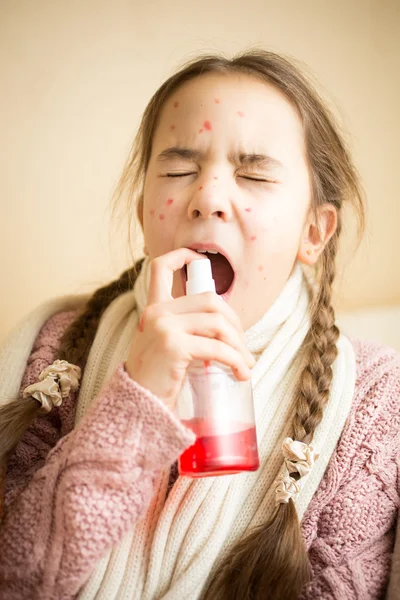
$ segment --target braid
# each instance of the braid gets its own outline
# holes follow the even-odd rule
[[[237,542],[231,550],[219,570],[208,584],[207,595],[216,600],[223,600],[228,597],[243,600],[261,600],[268,597],[277,600],[297,599],[302,588],[310,578],[311,573],[308,555],[304,545],[297,512],[292,498],[288,503],[279,504],[270,520],[254,529],[245,537]],[[340,332],[335,324],[334,310],[331,304],[338,239],[341,227],[339,222],[337,230],[328,243],[321,258],[321,271],[319,288],[311,309],[311,326],[303,344],[309,354],[308,364],[303,369],[294,401],[296,409],[292,426],[295,440],[311,443],[316,426],[321,422],[333,375],[332,365],[337,355],[336,343]]]
[[[301,375],[298,393],[295,401],[296,411],[293,423],[294,439],[310,444],[316,427],[321,421],[323,414],[323,410],[328,400],[330,386],[333,376],[332,365],[337,355],[336,343],[339,336],[339,330],[335,324],[335,317],[334,310],[331,304],[332,296],[332,286],[335,275],[335,258],[337,250],[337,243],[339,232],[337,231],[329,242],[322,257],[322,269],[320,285],[311,313],[311,327],[305,342],[306,347],[310,345],[309,360]]]
[[[102,315],[111,302],[123,293],[132,288],[142,268],[143,259],[121,274],[119,279],[97,290],[90,299],[81,313],[68,328],[62,337],[58,358],[79,366],[84,367]],[[25,399],[21,396],[0,408],[0,521],[4,511],[3,502],[3,493],[7,459],[22,437],[26,429],[38,415],[42,405],[33,397]]]

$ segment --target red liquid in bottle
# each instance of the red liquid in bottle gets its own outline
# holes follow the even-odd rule
[[[202,419],[194,419],[190,420],[182,420],[183,424],[192,429],[197,437],[196,442],[179,457],[179,472],[181,476],[201,477],[234,474],[244,471],[256,471],[260,466],[257,445],[256,430],[254,425],[246,425],[234,423],[224,424],[224,429],[231,433],[217,433],[210,435],[211,424]]]

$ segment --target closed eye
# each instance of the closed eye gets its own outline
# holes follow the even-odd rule
[[[184,172],[182,173],[167,173],[166,176],[169,177],[184,177],[196,174],[196,172]]]
[[[251,181],[266,182],[273,183],[273,181],[268,179],[260,178],[251,177],[247,176],[240,176],[241,178],[246,179]]]

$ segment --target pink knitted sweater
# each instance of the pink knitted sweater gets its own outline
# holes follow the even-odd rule
[[[2,600],[27,599],[31,600],[70,599],[75,598],[100,557],[119,540],[150,503],[158,470],[171,465],[170,487],[177,476],[176,461],[180,454],[193,443],[193,433],[183,425],[160,400],[131,380],[121,363],[101,391],[86,417],[73,429],[76,400],[74,393],[47,416],[38,418],[27,431],[8,463],[5,500],[6,514],[0,530],[0,596]],[[302,600],[334,599],[338,600],[357,599],[400,598],[400,535],[395,543],[399,504],[400,480],[399,442],[400,438],[400,359],[395,352],[372,343],[354,342],[357,361],[357,381],[353,407],[339,442],[321,482],[302,520],[302,531],[313,569],[312,581],[302,595]],[[43,327],[34,345],[20,389],[36,381],[41,370],[54,360],[62,333],[73,319],[75,312],[55,314]]]

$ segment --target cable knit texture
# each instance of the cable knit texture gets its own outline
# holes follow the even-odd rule
[[[194,435],[154,396],[131,380],[121,364],[101,391],[96,401],[77,428],[73,429],[77,394],[70,394],[60,407],[37,419],[27,431],[8,463],[5,498],[6,516],[0,531],[0,598],[5,600],[24,599],[73,599],[88,578],[98,559],[122,537],[132,523],[138,520],[152,498],[158,473],[171,464],[170,490],[178,475],[176,461],[180,454],[194,442]],[[400,360],[395,352],[372,343],[353,342],[357,358],[357,382],[353,406],[345,428],[323,478],[302,520],[302,530],[313,570],[313,579],[304,591],[300,600],[337,599],[384,599],[390,579],[389,600],[400,599],[400,543],[392,559],[399,505],[400,389]],[[43,327],[34,345],[20,389],[37,381],[39,373],[55,359],[61,336],[76,315],[73,311],[54,315]]]

